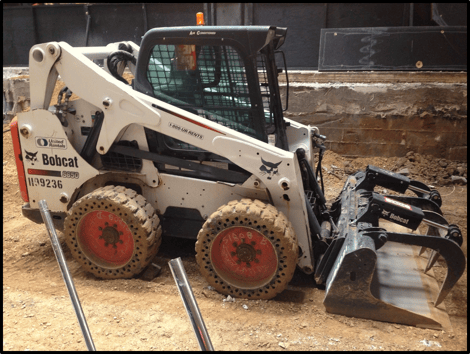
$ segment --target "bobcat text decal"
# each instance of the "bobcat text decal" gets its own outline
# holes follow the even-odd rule
[[[77,157],[72,158],[71,156],[70,158],[64,157],[59,157],[58,155],[50,156],[46,155],[48,154],[42,154],[42,157],[43,165],[48,166],[48,165],[52,166],[67,167],[74,167],[78,168],[78,161]]]

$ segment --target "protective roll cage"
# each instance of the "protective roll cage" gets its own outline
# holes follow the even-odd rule
[[[288,151],[288,146],[277,78],[278,70],[273,59],[274,53],[284,42],[287,29],[265,26],[250,26],[249,32],[245,26],[223,27],[214,26],[208,27],[191,27],[164,29],[156,28],[147,32],[143,39],[136,64],[136,75],[133,83],[134,89],[188,111],[262,141],[268,142],[267,134],[276,134],[276,146]],[[216,168],[206,171],[187,171],[187,164],[180,160],[214,161],[228,163],[228,169],[246,175],[245,179],[249,177],[248,173],[223,157],[145,128],[145,131],[150,152],[171,157],[171,161],[159,162],[152,158],[156,167],[163,172],[208,179],[226,180],[227,176]],[[118,65],[127,61],[135,62],[123,43],[119,51],[110,54],[108,58],[108,66],[112,75],[124,82],[117,72]],[[120,147],[115,147],[108,155],[114,159],[129,160],[116,153],[124,150]],[[235,177],[236,182],[241,182],[241,177]],[[167,165],[179,167],[169,169]],[[135,169],[134,163],[128,169]]]

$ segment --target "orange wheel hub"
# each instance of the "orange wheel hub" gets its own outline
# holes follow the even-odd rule
[[[78,243],[83,253],[102,267],[111,269],[121,267],[131,260],[134,250],[134,242],[131,231],[125,222],[118,216],[112,213],[105,211],[92,211],[86,215],[81,219],[77,229]]]
[[[236,226],[226,229],[219,233],[213,241],[210,253],[212,264],[217,274],[226,282],[241,289],[256,289],[270,282],[276,273],[278,265],[278,257],[275,249],[267,237],[255,230],[247,227]]]

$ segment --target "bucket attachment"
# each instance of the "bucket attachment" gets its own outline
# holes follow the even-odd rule
[[[316,267],[315,275],[318,282],[324,282],[326,286],[324,304],[328,312],[349,316],[437,329],[444,328],[450,329],[450,322],[443,303],[444,299],[464,272],[466,261],[461,249],[462,235],[456,225],[449,225],[443,217],[438,204],[431,199],[437,195],[423,184],[413,183],[406,177],[368,165],[366,172],[359,172],[349,177],[340,195],[332,207],[339,232],[329,244],[328,248]],[[384,196],[372,191],[376,184],[404,193],[408,186],[417,185],[419,197]],[[440,288],[431,269],[439,256],[443,257],[447,265],[447,274]],[[428,227],[427,235],[423,235],[409,232],[417,229],[425,223]],[[426,259],[424,249],[429,248],[430,260]],[[398,227],[406,232],[394,232]]]

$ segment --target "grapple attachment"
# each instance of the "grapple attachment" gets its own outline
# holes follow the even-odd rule
[[[350,316],[431,328],[450,328],[450,323],[442,301],[463,274],[466,263],[465,257],[460,247],[462,243],[462,235],[456,225],[449,225],[443,217],[438,204],[434,200],[440,201],[440,196],[423,184],[419,184],[403,176],[368,165],[366,172],[359,172],[349,177],[340,195],[334,204],[332,209],[338,232],[329,243],[329,247],[317,265],[315,275],[318,282],[324,282],[326,286],[324,304],[328,312]],[[430,269],[440,254],[447,263],[447,274],[440,288]],[[376,184],[403,193],[411,186],[415,186],[417,197],[381,195],[373,191]],[[426,224],[428,228],[427,234],[423,235],[409,232],[416,230],[422,224]],[[425,258],[423,252],[425,248],[431,249],[429,262]],[[406,232],[396,232],[399,227]]]

